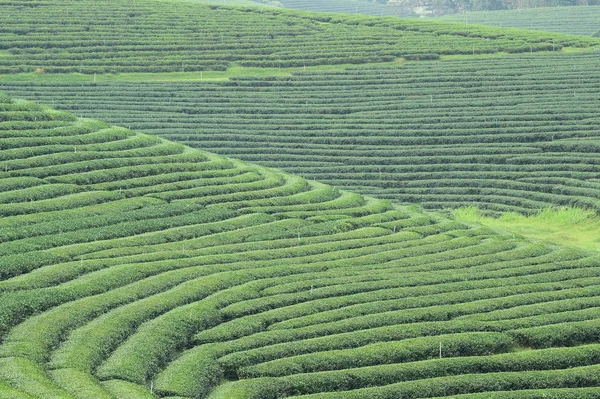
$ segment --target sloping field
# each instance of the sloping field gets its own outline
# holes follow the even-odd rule
[[[419,203],[428,208],[439,209],[475,205],[493,211],[535,212],[539,208],[556,205],[573,205],[599,210],[600,167],[597,156],[599,150],[600,64],[596,53],[566,54],[517,55],[497,58],[461,59],[430,62],[409,62],[392,66],[347,69],[341,71],[299,72],[290,77],[270,78],[235,78],[229,81],[70,83],[0,82],[0,88],[20,97],[35,99],[79,114],[133,127],[169,139],[222,154],[283,169],[319,181],[402,203]]]
[[[278,1],[286,8],[297,9],[319,12],[357,13],[378,16],[401,16],[400,11],[396,8],[365,0],[282,0]]]
[[[433,58],[443,54],[494,53],[499,51],[518,52],[541,51],[564,46],[587,47],[600,44],[600,39],[581,37],[556,33],[534,32],[431,21],[407,20],[338,14],[324,14],[259,7],[233,8],[224,6],[182,2],[162,2],[143,0],[0,0],[0,49],[4,54],[0,59],[0,73],[33,72],[59,73],[70,72],[94,73],[127,72],[155,72],[225,70],[233,63],[250,67],[276,67],[377,62],[394,60],[399,57],[418,58]]]
[[[600,394],[599,336],[600,272],[597,254],[529,242],[365,197],[273,170],[251,165],[89,119],[83,119],[3,96],[0,101],[0,254],[0,397],[14,399],[49,398],[274,398],[283,396],[352,398],[481,397],[514,397],[593,398]]]
[[[270,7],[270,5],[265,4],[260,1],[250,0],[171,0],[173,1],[194,3],[213,4],[219,5],[234,6],[244,6],[265,7]],[[163,0],[156,0],[159,1],[165,1]]]
[[[283,0],[279,1],[247,0],[173,0],[171,1],[188,2],[234,6],[277,7],[282,7],[317,12],[354,13],[378,16],[401,16],[398,8],[388,7],[388,6],[367,0]]]
[[[578,6],[574,7],[548,7],[523,9],[470,12],[463,14],[455,14],[445,16],[439,19],[446,21],[459,22],[465,24],[482,24],[495,26],[558,32],[583,35],[591,35],[600,31],[600,6]]]

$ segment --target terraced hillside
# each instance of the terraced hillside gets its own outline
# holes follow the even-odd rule
[[[439,22],[333,14],[312,13],[290,10],[254,7],[237,8],[196,3],[135,0],[0,0],[0,73],[34,72],[57,73],[76,72],[89,73],[201,71],[208,70],[224,70],[233,64],[249,67],[283,67],[392,61],[399,57],[418,58],[434,58],[442,54],[494,53],[500,51],[519,52],[542,51],[563,46],[587,47],[600,44],[600,39],[580,37],[555,33],[533,32]]]
[[[548,7],[524,9],[470,12],[463,14],[446,15],[440,20],[472,24],[482,24],[495,26],[558,32],[590,36],[600,31],[600,6],[579,6],[575,7]]]
[[[172,1],[187,2],[197,3],[222,5],[233,6],[244,6],[265,7],[270,7],[271,5],[264,3],[260,1],[250,0],[174,0]]]
[[[420,397],[513,397],[591,398],[600,395],[598,328],[600,276],[599,255],[526,241],[355,194],[274,170],[252,165],[121,128],[2,96],[0,102],[0,254],[0,397],[14,399],[48,398],[93,399],[335,397],[415,398]]]
[[[98,118],[218,153],[282,169],[313,179],[404,204],[415,203],[437,209],[476,205],[491,211],[515,211],[527,213],[553,205],[573,205],[599,210],[600,167],[598,163],[600,68],[597,53],[566,54],[551,53],[490,58],[410,62],[396,65],[328,71],[299,72],[287,77],[233,78],[229,81],[145,82],[0,82],[0,88],[20,97],[35,99],[85,116]]]
[[[191,2],[232,6],[276,7],[283,7],[291,9],[295,9],[318,12],[354,13],[378,16],[400,16],[398,10],[382,4],[372,2],[368,0],[286,0],[279,1],[246,0],[171,0],[175,1]]]
[[[279,1],[285,8],[298,9],[319,12],[354,13],[378,16],[404,16],[397,7],[389,7],[379,3],[366,0],[281,0]]]

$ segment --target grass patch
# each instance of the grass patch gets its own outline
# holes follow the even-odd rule
[[[32,72],[12,74],[0,74],[0,82],[25,82],[48,83],[97,82],[176,82],[199,81],[225,81],[230,78],[243,76],[250,77],[284,77],[307,71],[311,72],[342,71],[348,68],[364,67],[365,68],[392,65],[402,63],[420,63],[424,61],[407,61],[399,58],[390,62],[381,62],[354,64],[321,65],[301,67],[244,67],[234,64],[225,71],[181,72],[145,72],[123,73],[92,74],[72,73],[42,73]],[[503,52],[496,53],[441,55],[438,61],[492,59],[504,58],[517,55]],[[596,48],[581,48],[565,47],[559,52],[568,53],[594,52]],[[11,54],[0,51],[0,58]],[[544,53],[548,54],[553,52],[538,51],[536,54]]]
[[[496,53],[468,54],[441,55],[439,60],[453,60],[486,59],[503,58],[509,56],[519,57],[523,54],[530,54],[529,52],[519,53],[497,52]],[[587,47],[583,48],[573,47],[564,47],[559,50],[553,51],[535,51],[535,54],[569,53],[581,53],[597,51],[595,47]]]
[[[469,54],[466,54],[440,55],[439,60],[453,60],[478,59],[501,58],[505,57],[510,54],[506,52],[496,52],[494,53]]]
[[[497,230],[514,233],[523,236],[542,240],[557,244],[566,245],[593,251],[600,251],[600,220],[594,211],[568,207],[542,209],[538,214],[531,216],[526,216],[513,212],[507,212],[498,217],[484,216],[477,207],[467,207],[454,210],[454,216],[458,221],[481,224]]]
[[[112,82],[116,81],[137,82],[182,81],[223,81],[233,77],[243,76],[260,77],[273,77],[290,76],[295,73],[306,71],[341,71],[349,67],[357,67],[357,64],[339,64],[335,65],[325,65],[281,68],[273,67],[268,68],[232,66],[225,71],[181,72],[146,73],[142,72],[138,73],[94,74],[68,73],[61,74],[39,73],[0,74],[0,82],[5,81],[15,82],[20,81],[58,83],[83,82]],[[365,67],[398,64],[400,60],[389,62],[359,64]]]
[[[590,52],[594,52],[598,51],[598,48],[596,47],[576,48],[578,47],[564,47],[562,50],[562,52],[567,53],[577,53]]]

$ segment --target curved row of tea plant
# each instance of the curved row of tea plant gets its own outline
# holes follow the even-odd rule
[[[598,255],[526,241],[366,197],[270,169],[219,156],[118,127],[1,96],[0,101],[0,215],[0,398],[116,399],[187,398],[274,398],[293,395],[415,397],[497,392],[544,388],[598,394],[600,275]]]
[[[268,78],[233,78],[227,82],[81,83],[52,83],[0,82],[0,88],[20,97],[35,99],[81,114],[132,127],[176,141],[253,162],[284,169],[309,178],[402,203],[419,203],[428,208],[457,207],[474,204],[492,211],[514,210],[525,213],[553,205],[571,205],[599,209],[600,167],[596,156],[600,150],[598,124],[600,71],[597,54],[576,54],[516,55],[502,58],[425,62],[409,62],[395,66],[347,69],[335,72],[299,72],[290,77]]]
[[[0,6],[0,73],[35,72],[57,73],[68,72],[96,73],[119,72],[164,72],[225,70],[233,63],[250,67],[294,67],[310,65],[341,64],[392,61],[399,57],[418,58],[434,58],[444,54],[457,54],[543,51],[564,46],[587,47],[600,44],[600,39],[554,33],[500,29],[494,27],[474,26],[434,21],[402,20],[394,17],[382,18],[355,15],[314,13],[276,8],[233,7],[184,2],[161,2],[149,0],[66,0],[1,0]]]

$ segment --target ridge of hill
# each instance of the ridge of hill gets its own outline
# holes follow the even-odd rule
[[[528,214],[550,206],[576,206],[599,210],[600,166],[597,159],[599,134],[597,109],[600,105],[600,66],[597,53],[524,54],[490,58],[458,58],[454,60],[407,62],[401,64],[349,68],[332,71],[298,71],[289,77],[238,77],[222,82],[193,80],[186,82],[79,82],[0,82],[0,89],[19,97],[35,99],[84,116],[97,118],[137,129],[195,147],[277,168],[340,187],[405,204],[418,203],[427,208],[440,209],[475,205],[492,212],[515,211]]]
[[[400,17],[406,15],[415,15],[409,12],[400,11],[398,7],[389,7],[383,4],[366,0],[265,0],[171,0],[174,1],[192,2],[210,4],[216,4],[230,6],[276,7],[316,12],[344,13],[361,14],[376,16],[395,16]]]
[[[555,33],[528,31],[442,22],[341,14],[314,13],[272,8],[232,7],[181,2],[164,2],[138,0],[0,0],[0,73],[34,72],[45,73],[81,72],[86,73],[135,72],[156,72],[224,70],[233,64],[252,67],[280,67],[393,61],[401,57],[409,59],[432,59],[441,55],[544,51],[566,47],[587,47],[599,45],[600,39]]]
[[[0,337],[0,398],[108,399],[195,398],[357,397],[406,398],[465,394],[469,397],[533,397],[538,396],[591,398],[600,394],[598,327],[600,274],[598,254],[532,242],[356,194],[278,171],[211,154],[147,135],[0,95]]]
[[[279,0],[278,2],[286,8],[303,10],[317,12],[324,12],[347,13],[363,14],[377,16],[408,16],[413,14],[395,7],[389,7],[383,4],[366,0]]]
[[[590,36],[600,31],[600,6],[577,6],[575,7],[547,7],[523,9],[468,12],[469,13],[447,15],[439,19],[454,22],[461,22],[465,24],[481,24],[494,26],[558,32]]]

